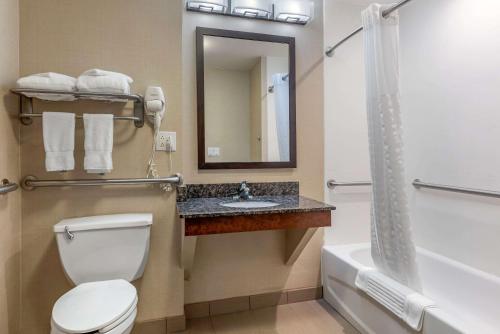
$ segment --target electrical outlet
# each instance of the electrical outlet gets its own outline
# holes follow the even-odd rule
[[[156,151],[160,151],[175,152],[176,150],[176,132],[174,132],[160,131],[158,134],[155,146]]]

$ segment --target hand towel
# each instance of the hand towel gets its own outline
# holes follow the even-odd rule
[[[424,317],[426,309],[433,307],[437,307],[433,301],[383,274],[375,268],[366,267],[359,270],[355,282],[357,287],[408,324],[412,328],[418,331],[422,329]]]
[[[85,137],[84,146],[85,150],[84,169],[89,173],[109,173],[113,168],[112,156],[113,142],[113,130],[114,122],[112,114],[84,114],[83,117],[84,121]]]
[[[114,72],[97,69],[93,69],[84,72],[78,77],[76,85],[78,91],[83,92],[111,93],[120,94],[130,94],[130,84],[133,83],[133,79],[126,75],[121,73]]]
[[[17,81],[17,88],[52,90],[68,92],[72,92],[76,90],[76,79],[66,75],[50,72],[45,73],[39,73],[20,78]],[[75,97],[70,95],[50,94],[30,93],[25,94],[30,97],[34,97],[45,100],[56,101],[71,101],[75,100]]]
[[[43,134],[44,146],[46,154],[45,164],[47,172],[58,171],[68,171],[74,169],[74,151],[75,121],[75,114],[71,113],[53,112],[43,112]]]

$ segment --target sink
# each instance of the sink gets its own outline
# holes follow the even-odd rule
[[[254,208],[265,208],[274,207],[279,205],[281,204],[273,202],[267,201],[239,201],[235,202],[221,203],[220,205],[225,207],[234,208],[245,208],[249,209]]]

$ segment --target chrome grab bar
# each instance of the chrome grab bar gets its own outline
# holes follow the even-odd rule
[[[10,182],[8,179],[4,179],[1,181],[0,188],[0,195],[10,193],[8,192],[12,192],[18,189],[18,185],[15,183]]]
[[[500,198],[500,192],[496,191],[484,190],[471,188],[461,187],[446,185],[436,184],[424,182],[419,179],[415,179],[412,183],[414,187],[418,189],[422,188],[426,188],[438,190],[447,191],[466,194],[483,196],[487,197]]]
[[[500,192],[497,191],[485,190],[471,188],[437,184],[424,182],[419,179],[415,179],[412,184],[416,189],[425,188],[437,190],[454,192],[472,195],[476,195],[483,196],[487,197],[500,198]],[[372,185],[372,182],[365,181],[355,182],[338,182],[334,180],[328,180],[327,183],[328,188],[333,190],[337,187],[367,186]]]
[[[334,189],[337,187],[344,187],[363,186],[368,186],[372,185],[372,182],[368,181],[345,182],[337,182],[337,181],[333,179],[327,181],[327,186],[328,188],[333,190]]]
[[[163,178],[141,178],[119,179],[83,179],[61,180],[39,180],[34,176],[28,176],[23,179],[21,186],[24,190],[33,190],[40,187],[55,187],[78,186],[97,186],[120,185],[126,185],[165,184],[182,185],[183,179],[181,174],[176,174],[172,176]]]

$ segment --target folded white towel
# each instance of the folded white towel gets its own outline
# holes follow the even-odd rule
[[[431,300],[394,280],[373,268],[366,267],[359,270],[355,281],[356,286],[408,324],[412,328],[419,332],[422,328],[425,310],[431,307],[436,307],[435,303]]]
[[[74,169],[74,152],[75,118],[75,114],[71,113],[51,112],[44,112],[42,117],[43,119],[43,134],[44,146],[46,154],[45,164],[47,172],[56,171],[68,171]]]
[[[414,293],[406,296],[404,310],[404,316],[403,320],[411,327],[416,330],[420,331],[423,326],[423,322],[425,311],[429,308],[433,308],[437,307],[433,301],[422,295],[418,293]]]
[[[72,92],[76,90],[76,79],[66,75],[50,72],[45,73],[39,73],[20,78],[17,81],[17,87],[27,89],[54,90],[68,92]],[[27,93],[26,96],[34,97],[45,100],[58,101],[71,101],[75,99],[72,95],[49,94]]]
[[[112,114],[83,114],[85,133],[84,149],[85,147],[84,169],[89,173],[109,173],[113,168],[112,156],[113,142],[113,130],[114,122]]]
[[[133,79],[126,75],[121,73],[114,72],[97,69],[93,69],[84,72],[78,77],[76,85],[78,91],[85,92],[111,93],[122,94],[130,94],[130,84],[133,83]]]

